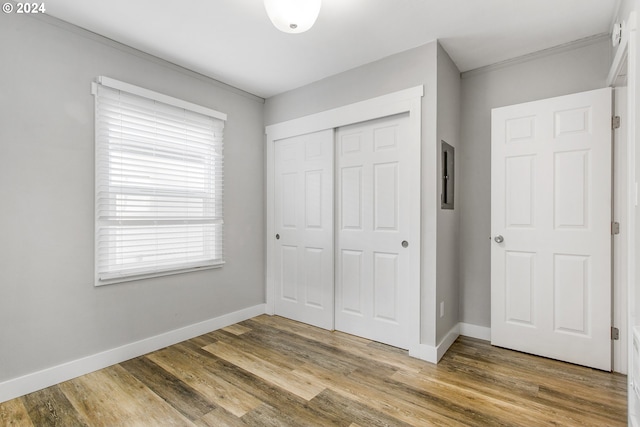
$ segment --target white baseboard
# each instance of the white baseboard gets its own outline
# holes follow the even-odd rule
[[[437,364],[449,348],[460,335],[488,341],[491,339],[491,328],[460,322],[451,329],[440,342],[437,346],[432,346],[425,344],[418,344],[409,349],[409,355],[416,358]]]
[[[491,328],[461,322],[459,323],[460,329],[460,335],[466,336],[468,337],[475,338],[487,341],[491,341]]]
[[[432,346],[425,344],[418,344],[409,349],[409,355],[416,358],[427,361],[431,363],[437,364],[449,348],[455,341],[459,335],[459,324],[457,324],[447,333],[437,346]]]
[[[0,383],[0,403],[95,371],[151,352],[242,321],[265,313],[265,303],[254,306],[164,333],[92,355],[6,381]]]
[[[437,346],[437,359],[439,362],[449,348],[456,340],[460,334],[460,324],[457,324],[449,331]]]
[[[409,356],[426,361],[432,363],[437,364],[438,361],[437,356],[437,348],[429,345],[420,343],[412,346],[409,350]]]

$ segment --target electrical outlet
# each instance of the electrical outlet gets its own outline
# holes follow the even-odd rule
[[[440,304],[440,316],[441,318],[444,317],[444,302],[443,300]]]

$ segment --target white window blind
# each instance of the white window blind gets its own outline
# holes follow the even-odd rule
[[[93,90],[96,100],[96,285],[106,284],[223,265],[223,141],[224,115],[211,110],[211,114],[202,114],[208,110],[182,101],[102,77],[99,84],[94,84]]]

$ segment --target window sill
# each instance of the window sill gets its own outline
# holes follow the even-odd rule
[[[151,273],[146,273],[103,279],[96,277],[94,285],[96,287],[128,282],[173,275],[193,272],[221,268],[226,263],[222,262],[217,264],[198,267],[194,267],[182,269],[163,271]]]

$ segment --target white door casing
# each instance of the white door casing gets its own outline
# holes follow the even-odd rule
[[[279,315],[327,329],[333,329],[334,288],[333,265],[334,254],[333,239],[333,130],[328,130],[275,141],[275,234],[274,261],[275,265],[274,278],[276,285],[275,312]]]
[[[410,167],[413,154],[407,136],[408,114],[404,114],[339,128],[336,132],[336,202],[337,206],[336,225],[336,292],[335,329],[405,349],[409,348],[408,285],[410,278],[410,254],[416,242],[411,240],[410,217],[410,188],[418,183],[411,183]]]
[[[611,88],[592,91],[495,109],[492,113],[492,160],[491,279],[492,307],[491,342],[495,345],[605,370],[611,370]],[[499,243],[494,239],[501,235],[505,241]]]
[[[629,119],[626,113],[627,99],[627,87],[615,87],[614,92],[614,115],[621,117],[621,126],[614,131],[614,141],[612,149],[613,163],[613,220],[621,225],[619,234],[613,236],[613,252],[612,256],[613,282],[613,326],[619,328],[619,339],[614,341],[613,362],[614,371],[627,375],[628,331],[628,317],[627,313],[628,297],[627,287],[628,279],[628,272],[629,218],[628,213],[630,202],[627,197],[629,193],[628,186],[628,158],[627,128]]]

